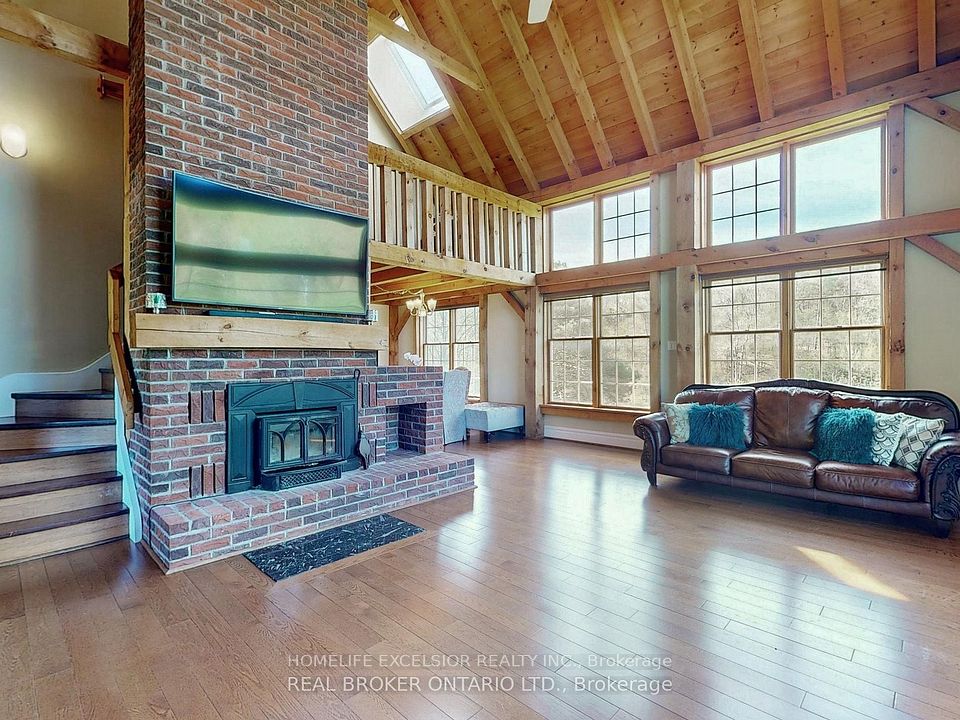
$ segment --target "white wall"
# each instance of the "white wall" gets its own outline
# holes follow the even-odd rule
[[[0,377],[15,373],[65,371],[80,368],[99,358],[106,350],[106,270],[121,260],[123,207],[122,104],[97,97],[97,73],[31,48],[0,40],[0,125],[13,122],[25,130],[28,141],[28,156],[16,160],[0,153],[0,308]],[[126,34],[126,3],[90,3],[89,7],[98,9],[98,31]],[[80,22],[69,13],[88,3],[52,2],[34,3],[48,13]],[[121,22],[106,23],[105,19],[119,6]]]
[[[960,335],[957,331],[957,312],[960,307],[960,274],[908,242],[905,261],[906,283],[906,381],[909,388],[938,390],[960,402],[960,373],[957,359],[960,355]],[[905,208],[907,215],[960,207],[960,133],[908,109],[906,115]],[[960,233],[937,236],[939,240],[960,252]],[[960,109],[960,92],[938,98],[952,107]]]
[[[389,128],[386,121],[372,102],[368,101],[368,139],[373,142],[399,151],[401,148],[398,142]]]

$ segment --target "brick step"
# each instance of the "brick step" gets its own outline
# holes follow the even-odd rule
[[[115,377],[113,369],[105,369],[101,368],[100,370],[101,390],[113,393],[115,382]]]
[[[122,500],[122,477],[115,473],[96,473],[0,487],[0,524],[83,509],[115,504]]]
[[[0,523],[0,566],[81,548],[128,536],[128,509],[121,502],[90,508],[81,509],[6,523]]]
[[[107,444],[87,446],[74,445],[61,447],[39,448],[27,450],[0,450],[0,487],[23,484],[95,473],[111,473],[116,471],[116,445],[111,443]]]
[[[55,391],[12,393],[16,408],[15,412],[18,417],[95,418],[114,418],[114,403],[112,390],[87,390],[85,391]]]
[[[109,443],[115,439],[115,421],[111,418],[80,418],[15,416],[17,417],[0,417],[0,450],[24,450],[74,445],[97,445]]]

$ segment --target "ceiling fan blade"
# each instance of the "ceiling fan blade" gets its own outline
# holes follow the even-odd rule
[[[548,15],[553,0],[530,0],[529,5],[527,22],[531,24],[535,24],[544,22]]]

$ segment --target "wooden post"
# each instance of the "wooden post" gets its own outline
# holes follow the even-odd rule
[[[887,354],[885,387],[889,389],[904,389],[906,385],[905,368],[905,239],[890,239],[887,278]]]
[[[689,264],[677,267],[676,283],[677,305],[677,362],[678,382],[681,387],[698,381],[702,374],[700,326],[700,290],[698,266]],[[676,250],[692,250],[700,245],[700,168],[696,160],[686,160],[677,165],[675,208]]]
[[[410,318],[410,314],[405,307],[396,305],[389,305],[388,334],[388,359],[390,365],[399,365],[399,338],[403,329]]]
[[[542,409],[544,390],[544,375],[545,365],[543,297],[536,287],[526,289],[525,322],[525,426],[527,438],[543,438],[543,420]]]
[[[661,403],[661,389],[663,385],[661,359],[661,273],[653,271],[650,275],[649,286],[650,307],[649,320],[649,335],[650,408],[653,412],[659,410]],[[661,205],[660,201],[661,187],[661,176],[655,173],[650,180],[650,251],[653,256],[663,251],[661,244]]]
[[[887,118],[887,179],[886,188],[887,218],[903,217],[905,208],[905,179],[904,175],[905,153],[905,107],[902,103],[889,107]]]
[[[485,294],[478,297],[478,325],[479,339],[480,399],[484,402],[488,401],[489,383],[488,352],[488,345],[487,341],[488,333],[488,295]]]

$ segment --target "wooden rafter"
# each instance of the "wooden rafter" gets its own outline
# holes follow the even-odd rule
[[[430,65],[476,90],[480,90],[484,87],[477,73],[414,33],[399,26],[388,17],[375,9],[368,8],[368,33],[371,39],[381,35],[421,57]]]
[[[917,22],[918,68],[921,72],[935,68],[937,64],[937,31],[936,0],[917,0]]]
[[[546,24],[556,47],[561,64],[570,83],[601,166],[606,169],[616,164],[600,121],[572,43],[565,27],[557,7],[547,15]]]
[[[660,152],[660,146],[646,101],[644,97],[640,81],[622,25],[612,0],[596,0],[601,14],[601,19],[618,65],[618,69],[642,140],[648,156]]]
[[[946,245],[940,241],[928,235],[920,235],[918,236],[911,236],[907,238],[912,244],[939,260],[957,272],[960,272],[960,253]]]
[[[519,301],[513,292],[502,292],[501,295],[522,321],[525,316],[525,305]]]
[[[723,133],[714,137],[667,150],[656,155],[620,164],[608,170],[602,170],[574,181],[559,183],[527,197],[537,202],[543,202],[615,185],[652,173],[671,169],[680,161],[720,152],[731,148],[763,142],[786,136],[800,129],[814,129],[841,117],[882,111],[893,104],[921,96],[939,95],[960,90],[960,60],[923,73],[919,73],[807,107],[779,114],[772,119]]]
[[[763,51],[756,5],[756,0],[738,0],[739,11],[757,103],[758,114],[761,120],[770,120],[774,114],[774,105]]]
[[[452,113],[489,184],[501,190],[506,190],[506,186],[458,94],[454,85],[446,75],[430,68],[449,106]],[[424,28],[409,0],[394,0],[394,4],[409,28],[424,40],[429,41]]]
[[[409,138],[405,136],[396,124],[389,112],[376,91],[372,83],[368,79],[368,96],[371,102],[379,113],[395,139],[405,153],[415,157],[420,158],[420,153],[414,142]]]
[[[445,26],[458,43],[469,64],[481,80],[483,87],[480,93],[487,109],[493,117],[498,129],[529,192],[535,192],[540,189],[540,185],[509,121],[493,90],[474,48],[462,25],[456,12],[449,0],[436,0]]]
[[[435,150],[439,165],[449,170],[458,174],[463,175],[462,170],[451,150],[437,127],[431,126],[423,129],[421,135]]]
[[[704,84],[694,58],[693,49],[685,19],[679,4],[679,0],[661,0],[666,17],[678,64],[699,138],[705,139],[713,135],[712,125],[710,120],[704,95]]]
[[[960,131],[960,111],[930,98],[919,98],[907,102],[907,106],[916,111],[952,129]]]
[[[129,51],[127,46],[51,16],[6,0],[0,0],[0,37],[9,40],[46,51],[65,59],[116,77],[127,78],[129,73]]]
[[[574,179],[582,175],[571,147],[557,116],[553,105],[522,32],[511,4],[508,0],[491,0],[500,19],[503,30],[519,64],[524,77],[569,178]]]
[[[822,0],[822,8],[825,37],[832,93],[833,98],[837,98],[847,94],[847,87],[839,11],[839,0]]]

